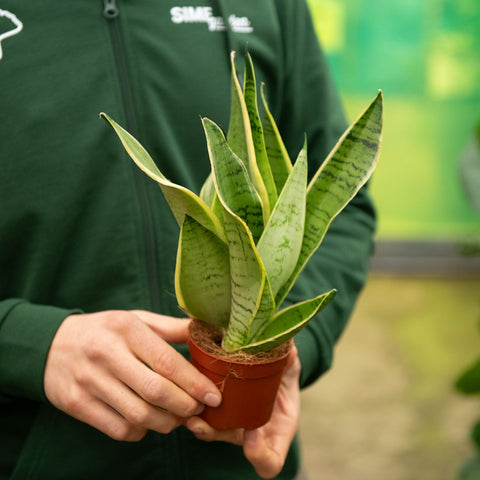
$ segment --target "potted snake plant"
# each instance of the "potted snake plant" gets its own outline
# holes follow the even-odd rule
[[[294,163],[289,157],[266,100],[263,85],[260,92],[265,114],[262,121],[259,115],[255,74],[251,57],[247,53],[242,88],[236,73],[233,51],[231,57],[231,113],[227,135],[213,120],[202,118],[212,171],[198,195],[184,187],[168,180],[159,170],[150,156],[138,141],[105,113],[100,114],[112,126],[126,150],[137,166],[158,183],[180,227],[175,274],[176,297],[180,308],[192,318],[189,343],[192,362],[222,389],[222,404],[216,408],[206,408],[202,417],[215,428],[255,428],[265,423],[269,418],[293,336],[334,298],[336,290],[321,293],[316,297],[281,309],[282,303],[300,273],[319,246],[332,220],[345,207],[371,175],[377,162],[382,133],[383,101],[381,90],[362,115],[347,130],[311,180],[307,178],[307,150],[306,141]],[[261,408],[261,401],[243,379],[245,364],[254,369],[253,382],[261,393],[268,393],[267,405]],[[267,380],[268,387],[261,386],[260,377]],[[279,370],[271,373],[271,363]]]

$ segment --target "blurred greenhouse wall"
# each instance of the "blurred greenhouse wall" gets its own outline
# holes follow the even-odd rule
[[[391,480],[480,480],[478,470],[469,476],[459,473],[466,460],[478,453],[471,441],[471,433],[480,416],[478,399],[459,395],[453,387],[457,378],[479,355],[480,287],[480,0],[309,0],[319,36],[333,72],[350,121],[354,120],[381,88],[385,96],[384,140],[379,164],[370,187],[380,216],[376,252],[372,273],[350,323],[337,346],[334,368],[319,382],[302,393],[301,433],[304,447],[305,469],[311,479],[332,480],[359,480],[387,478]]]
[[[452,387],[462,371],[478,357],[480,301],[480,0],[309,0],[319,36],[333,72],[350,121],[354,120],[380,88],[384,91],[385,107],[384,138],[381,157],[371,185],[379,216],[376,253],[372,273],[349,326],[339,342],[333,370],[302,394],[301,432],[304,448],[305,469],[311,479],[334,480],[358,480],[386,478],[393,480],[480,480],[478,476],[459,476],[460,468],[476,453],[469,436],[479,417],[478,398],[463,398]]]
[[[385,100],[384,139],[380,162],[371,185],[371,190],[377,205],[379,216],[377,267],[435,270],[444,269],[471,273],[480,271],[480,214],[470,204],[461,180],[459,162],[480,121],[480,2],[476,0],[407,0],[388,2],[381,0],[309,0],[315,24],[341,94],[350,121],[355,119],[379,89],[383,89]],[[461,249],[477,254],[464,258]]]

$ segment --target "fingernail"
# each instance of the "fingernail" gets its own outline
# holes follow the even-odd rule
[[[221,402],[221,397],[217,394],[211,393],[207,393],[204,398],[204,403],[209,406],[212,407],[218,407]]]
[[[198,424],[196,423],[190,423],[192,424],[188,424],[187,427],[190,431],[196,435],[201,435],[205,433],[204,429]]]

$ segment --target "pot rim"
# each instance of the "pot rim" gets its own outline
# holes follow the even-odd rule
[[[252,378],[259,378],[272,375],[279,368],[286,364],[293,345],[293,341],[289,341],[289,347],[286,352],[277,357],[265,360],[260,360],[256,362],[246,362],[231,360],[219,357],[212,353],[205,350],[189,335],[189,345],[191,360],[193,360],[207,369],[218,374],[223,374],[235,372],[240,376],[246,376]]]

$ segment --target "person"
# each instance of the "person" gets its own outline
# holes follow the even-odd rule
[[[135,167],[106,123],[97,118],[102,110],[129,130],[147,149],[168,179],[198,192],[210,169],[200,115],[211,118],[224,128],[228,127],[230,88],[230,51],[236,51],[240,71],[246,44],[254,62],[258,83],[265,82],[269,104],[293,160],[299,151],[307,133],[310,173],[315,171],[348,125],[304,0],[224,0],[196,2],[103,0],[21,2],[2,0],[2,28],[13,18],[15,34],[0,37],[3,56],[0,61],[0,209],[0,479],[165,479],[226,480],[264,478],[293,479],[298,474],[301,454],[298,441],[299,389],[308,386],[331,366],[334,346],[344,328],[367,274],[376,219],[368,192],[363,188],[330,227],[322,245],[288,297],[290,303],[310,298],[335,286],[339,292],[333,303],[295,337],[296,351],[291,355],[271,421],[256,431],[214,431],[198,417],[205,405],[218,406],[222,393],[188,362],[186,340],[188,321],[178,308],[174,293],[174,273],[178,228],[157,185]]]

